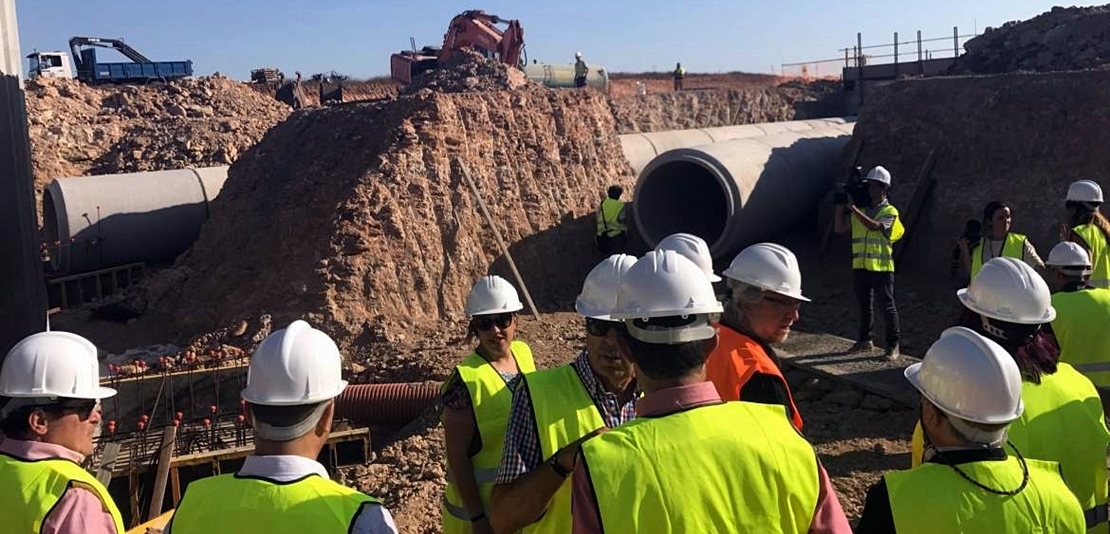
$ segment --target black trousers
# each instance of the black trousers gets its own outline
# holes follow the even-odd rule
[[[878,272],[861,269],[853,269],[853,282],[860,314],[860,320],[857,341],[868,341],[872,340],[873,320],[873,300],[876,296],[883,311],[886,330],[886,348],[897,346],[900,342],[900,322],[894,295],[894,272]]]
[[[596,236],[598,250],[602,255],[607,256],[614,254],[620,254],[625,253],[628,242],[628,236],[626,232],[622,232],[613,236],[600,235]]]
[[[587,83],[587,77],[583,76],[579,77],[580,76],[576,76],[574,81],[575,83],[575,87],[577,88],[586,87]]]

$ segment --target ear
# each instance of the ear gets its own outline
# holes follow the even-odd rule
[[[326,437],[330,433],[333,421],[335,405],[334,399],[328,401],[328,404],[316,425],[314,430],[317,437]]]
[[[46,413],[40,409],[32,409],[28,415],[28,425],[31,437],[37,437],[46,435],[49,430],[49,419]]]

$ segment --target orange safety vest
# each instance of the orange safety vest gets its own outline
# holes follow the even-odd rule
[[[721,398],[726,401],[745,400],[740,398],[740,392],[743,387],[757,372],[773,376],[782,383],[790,403],[791,417],[794,427],[800,432],[803,427],[803,420],[796,406],[788,384],[778,366],[755,340],[724,325],[718,325],[718,345],[706,362],[706,378],[714,383]]]

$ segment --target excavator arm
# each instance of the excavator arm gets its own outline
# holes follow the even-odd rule
[[[78,50],[78,46],[95,46],[115,49],[132,61],[138,63],[148,63],[152,61],[119,39],[88,37],[72,37],[69,42],[73,58],[79,70],[83,68],[81,56]]]
[[[515,67],[519,65],[523,44],[523,29],[518,20],[507,20],[495,15],[491,15],[479,10],[467,10],[453,18],[444,37],[444,42],[439,55],[439,62],[447,61],[453,52],[469,46],[487,55],[497,54],[501,62]],[[509,26],[503,31],[495,25],[506,22]]]

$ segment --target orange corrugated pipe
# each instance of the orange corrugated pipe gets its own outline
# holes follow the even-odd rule
[[[437,401],[440,393],[441,382],[357,384],[349,385],[336,400],[336,418],[349,420],[358,424],[368,425],[377,424],[401,424],[410,422],[420,416],[426,409]]]

